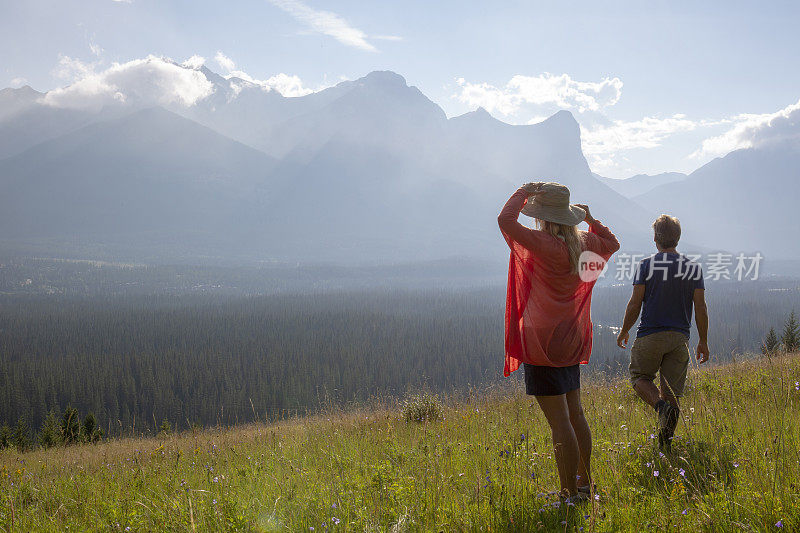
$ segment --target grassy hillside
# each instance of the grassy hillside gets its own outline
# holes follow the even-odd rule
[[[594,435],[593,465],[598,489],[594,502],[584,507],[561,506],[548,493],[558,487],[545,419],[529,398],[513,386],[446,398],[440,420],[421,424],[404,420],[402,407],[385,405],[268,425],[255,425],[147,439],[122,439],[100,444],[42,450],[20,455],[9,449],[0,454],[0,526],[5,531],[188,531],[227,530],[260,531],[635,531],[671,529],[685,531],[790,531],[800,529],[800,356],[782,356],[770,360],[762,358],[692,372],[673,457],[661,456],[654,443],[655,414],[635,397],[625,381],[585,383],[584,402]]]

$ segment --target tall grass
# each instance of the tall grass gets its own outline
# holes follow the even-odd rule
[[[797,356],[752,359],[725,366],[692,370],[672,456],[660,455],[656,445],[654,412],[635,397],[628,384],[620,379],[585,383],[583,401],[594,436],[593,466],[597,490],[592,502],[583,506],[562,505],[550,492],[559,487],[546,422],[534,402],[512,383],[483,392],[443,399],[437,420],[421,423],[407,420],[400,405],[382,405],[269,424],[193,432],[147,439],[128,439],[19,454],[10,449],[0,454],[0,526],[5,531],[192,531],[634,531],[657,530],[706,531],[790,531],[800,529],[800,361]]]

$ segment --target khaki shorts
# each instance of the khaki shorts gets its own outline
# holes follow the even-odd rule
[[[657,371],[676,397],[682,396],[686,380],[688,365],[690,356],[688,344],[688,338],[684,333],[676,331],[662,331],[636,338],[631,349],[631,360],[629,368],[631,384],[635,384],[639,379],[655,380]]]

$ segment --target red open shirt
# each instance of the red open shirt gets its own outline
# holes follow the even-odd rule
[[[527,201],[528,193],[522,187],[511,196],[498,217],[500,229],[511,250],[509,265],[505,320],[505,356],[504,375],[508,376],[523,363],[555,367],[562,367],[588,363],[592,348],[591,295],[595,281],[585,282],[571,268],[567,246],[562,240],[548,233],[528,228],[518,222],[519,213]],[[595,220],[590,226],[588,232],[580,231],[584,249],[594,252],[607,261],[620,247],[618,240],[606,226]]]

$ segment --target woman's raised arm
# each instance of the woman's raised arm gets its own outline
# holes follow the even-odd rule
[[[539,251],[543,244],[536,231],[526,227],[518,222],[519,214],[536,185],[532,183],[524,185],[517,190],[508,200],[498,216],[498,224],[510,247],[509,239],[517,242],[526,248],[533,251]]]
[[[602,256],[607,260],[617,251],[621,248],[618,240],[611,230],[593,217],[589,226],[589,233],[593,241],[589,249],[597,253]]]

